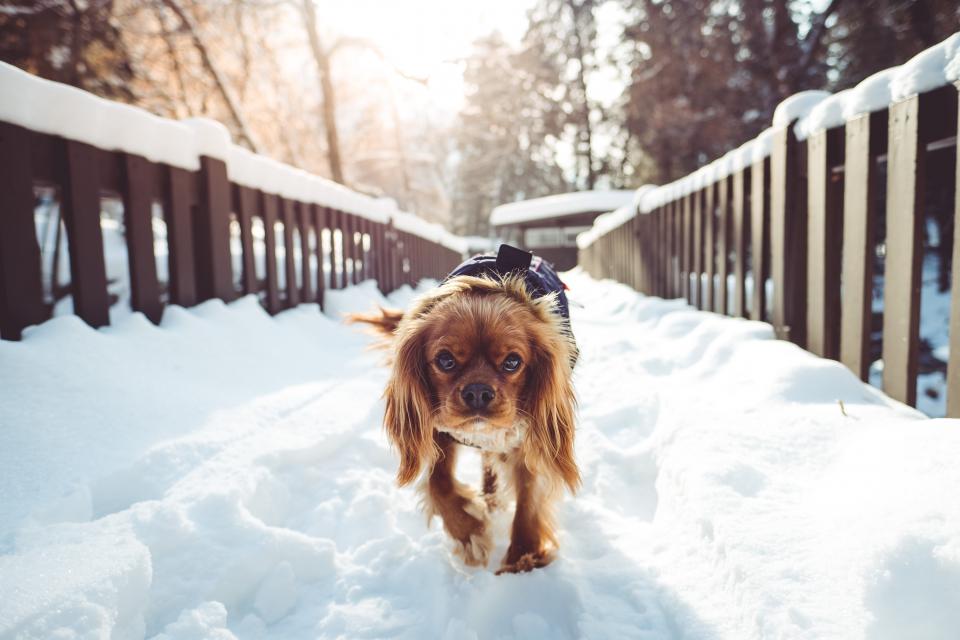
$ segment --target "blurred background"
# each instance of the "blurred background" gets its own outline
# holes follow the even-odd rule
[[[723,154],[768,127],[776,103],[800,89],[846,89],[877,70],[899,64],[958,29],[960,9],[954,0],[409,0],[47,0],[29,2],[0,2],[0,58],[32,73],[175,118],[206,115],[227,124],[239,144],[373,195],[393,197],[401,206],[461,234],[487,235],[489,211],[498,204],[572,190],[624,188],[670,181]]]

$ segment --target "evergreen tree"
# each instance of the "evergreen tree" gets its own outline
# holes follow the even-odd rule
[[[510,48],[499,34],[495,33],[476,41],[474,52],[466,62],[464,77],[467,88],[466,103],[461,113],[456,142],[457,167],[454,190],[453,230],[460,233],[485,235],[489,232],[488,218],[492,208],[500,204],[567,190],[568,185],[556,160],[555,143],[562,130],[562,122],[546,108],[550,97],[538,91],[538,76],[520,65],[519,54]]]

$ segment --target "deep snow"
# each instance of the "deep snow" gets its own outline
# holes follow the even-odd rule
[[[465,568],[451,553],[437,522],[427,528],[411,491],[393,486],[395,460],[379,428],[385,372],[366,337],[307,306],[269,318],[252,299],[168,310],[159,328],[135,314],[96,332],[69,315],[30,330],[23,342],[0,345],[0,638],[731,638],[955,638],[960,621],[960,420],[928,420],[861,383],[843,367],[772,338],[770,326],[692,310],[681,302],[642,297],[622,285],[569,273],[574,327],[582,353],[575,378],[581,405],[577,449],[585,487],[560,508],[562,554],[549,568],[515,576]],[[329,294],[329,316],[385,301],[367,284]],[[477,479],[476,455],[466,455],[463,472]],[[406,304],[413,293],[404,289],[391,296],[393,304]]]

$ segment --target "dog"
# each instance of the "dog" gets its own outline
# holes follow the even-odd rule
[[[384,310],[374,314],[355,314],[349,320],[369,324],[389,339],[391,373],[385,392],[384,430],[401,457],[396,481],[404,487],[424,475],[419,485],[427,518],[439,516],[455,544],[455,552],[468,566],[486,566],[493,548],[490,514],[515,501],[510,543],[497,574],[524,572],[550,564],[559,549],[553,510],[565,487],[575,494],[581,478],[574,456],[575,398],[571,377],[578,353],[569,323],[567,301],[561,284],[550,264],[505,244],[496,256],[478,256],[460,265],[442,284],[418,298],[407,312]],[[454,477],[457,452],[461,446],[477,447],[481,453],[483,477],[482,495]]]

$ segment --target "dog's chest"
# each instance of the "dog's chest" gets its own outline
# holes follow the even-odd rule
[[[494,428],[482,422],[476,422],[471,425],[452,428],[438,426],[438,430],[448,434],[461,444],[474,447],[484,451],[500,453],[509,453],[520,446],[526,431],[526,424],[519,423],[510,428]]]

